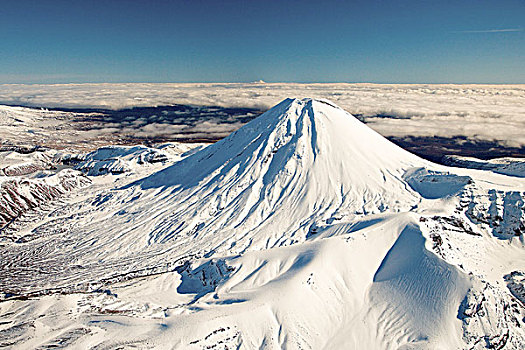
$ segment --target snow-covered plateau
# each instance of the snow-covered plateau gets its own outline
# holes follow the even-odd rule
[[[84,154],[45,151],[42,155],[7,156],[0,183],[0,347],[19,349],[73,348],[78,349],[523,349],[525,345],[525,182],[520,161],[489,162],[457,158],[463,168],[439,165],[420,158],[400,148],[327,99],[287,99],[223,139],[211,145],[173,143],[155,147],[106,147]],[[68,164],[66,169],[50,169],[49,162]]]

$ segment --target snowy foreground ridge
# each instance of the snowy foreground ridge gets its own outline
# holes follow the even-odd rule
[[[160,151],[107,149],[93,154],[77,169],[85,171],[92,182],[29,220],[9,234],[26,239],[3,241],[0,250],[3,276],[0,282],[0,346],[24,349],[66,347],[84,349],[134,348],[183,349],[521,349],[525,347],[525,209],[525,179],[481,170],[454,168],[433,164],[399,148],[327,100],[287,99],[219,142],[161,165]],[[111,160],[101,157],[110,151]]]

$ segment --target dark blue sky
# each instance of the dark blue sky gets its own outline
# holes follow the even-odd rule
[[[109,82],[247,82],[261,79],[272,82],[328,82],[525,83],[525,0],[493,1],[472,0],[450,1],[309,1],[163,1],[147,0],[97,1],[56,0],[24,1],[1,0],[0,5],[0,83]]]

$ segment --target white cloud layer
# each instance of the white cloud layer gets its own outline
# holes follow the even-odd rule
[[[253,83],[249,84],[69,84],[47,85],[0,85],[0,103],[40,107],[62,107],[77,108],[86,107],[116,109],[138,106],[158,106],[174,104],[231,107],[254,107],[265,109],[288,97],[308,97],[329,99],[353,114],[358,114],[365,118],[370,126],[386,136],[440,136],[444,137],[465,136],[476,140],[493,140],[508,146],[525,146],[525,85],[398,85],[356,84],[271,84]],[[196,133],[205,133],[219,126],[201,124]],[[158,126],[152,125],[143,132],[155,134]],[[238,125],[230,125],[223,130],[225,134]]]

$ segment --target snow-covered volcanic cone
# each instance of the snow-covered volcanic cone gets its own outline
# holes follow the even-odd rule
[[[524,303],[525,256],[523,248],[525,182],[521,179],[482,171],[450,168],[432,164],[399,148],[330,102],[310,99],[287,99],[228,137],[156,173],[59,209],[32,229],[33,241],[5,246],[3,256],[7,278],[1,288],[15,294],[49,294],[53,288],[67,296],[47,295],[38,300],[0,302],[1,312],[36,326],[20,335],[17,344],[50,346],[56,338],[78,347],[151,346],[156,348],[389,349],[521,348],[525,344]],[[30,269],[19,256],[33,256],[38,266],[61,266],[42,272],[41,268]]]
[[[149,220],[146,227],[148,243],[176,240],[181,236],[201,241],[201,249],[231,248],[233,243],[237,250],[250,246],[257,249],[274,247],[303,241],[316,226],[334,222],[356,214],[370,214],[388,211],[407,211],[420,200],[402,177],[406,170],[417,165],[422,166],[425,162],[393,144],[343,110],[326,101],[287,99],[241,129],[199,153],[147,178],[135,185],[141,190],[157,188],[166,197],[156,203],[144,202],[142,210],[149,213]]]

